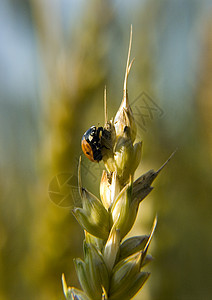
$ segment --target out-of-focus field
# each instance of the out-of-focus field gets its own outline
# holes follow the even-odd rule
[[[174,150],[178,151],[154,183],[155,188],[142,204],[133,234],[145,234],[149,232],[154,216],[158,214],[158,224],[150,251],[155,259],[147,268],[152,274],[147,283],[135,299],[140,300],[208,300],[212,294],[212,238],[211,234],[212,222],[212,75],[212,2],[195,0],[181,1],[167,0],[149,1],[47,0],[1,0],[0,5],[0,223],[0,300],[53,300],[64,299],[61,282],[61,274],[65,273],[68,284],[79,287],[73,263],[73,257],[82,257],[83,232],[71,213],[71,209],[79,202],[76,186],[77,166],[79,157],[82,153],[80,143],[83,133],[92,125],[102,126],[104,122],[103,99],[103,87],[107,84],[108,114],[112,118],[120,103],[128,48],[130,25],[133,24],[132,57],[136,57],[129,79],[129,99],[137,122],[139,139],[143,140],[143,157],[137,175],[152,168],[158,169]],[[83,182],[94,194],[99,195],[98,185],[103,165],[92,163],[82,156],[82,172]],[[48,195],[55,189],[55,180],[62,180],[69,176],[73,192],[64,199],[62,195],[67,195],[67,186],[61,183],[57,196]]]

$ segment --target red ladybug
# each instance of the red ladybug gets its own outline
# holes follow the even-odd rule
[[[100,127],[92,126],[85,132],[82,138],[81,145],[83,151],[87,158],[93,162],[98,162],[102,160],[102,153],[101,148],[102,150],[101,140],[103,132],[103,127]]]

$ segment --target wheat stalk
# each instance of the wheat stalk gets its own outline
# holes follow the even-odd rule
[[[152,189],[151,184],[158,174],[168,161],[157,171],[151,170],[134,181],[134,173],[140,161],[142,142],[134,143],[136,136],[136,124],[128,101],[127,84],[128,76],[134,59],[130,63],[130,55],[132,39],[132,26],[131,28],[130,39],[124,85],[122,102],[114,120],[107,121],[106,96],[106,88],[104,92],[105,104],[105,123],[104,130],[109,134],[102,139],[103,149],[103,160],[106,170],[103,171],[100,186],[100,192],[101,200],[84,188],[81,181],[81,163],[79,163],[79,190],[82,201],[82,208],[78,207],[74,208],[73,213],[85,232],[84,251],[84,260],[78,258],[74,261],[78,277],[83,291],[67,286],[64,276],[62,276],[63,288],[66,299],[95,300],[101,300],[105,299],[112,300],[125,300],[132,299],[141,288],[148,278],[150,273],[143,271],[143,267],[153,258],[147,253],[157,222],[157,218],[154,220],[151,232],[148,236],[138,236],[124,239],[127,234],[131,229],[135,221],[140,202],[150,193]]]

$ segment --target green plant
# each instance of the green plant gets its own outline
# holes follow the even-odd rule
[[[100,192],[101,200],[84,188],[81,182],[81,161],[80,159],[78,176],[79,184],[79,190],[82,201],[82,207],[77,207],[73,209],[73,213],[85,232],[84,249],[84,260],[80,259],[75,259],[75,265],[79,281],[83,291],[73,288],[68,287],[63,274],[63,288],[66,299],[97,300],[107,299],[110,300],[127,300],[132,298],[138,292],[149,277],[150,273],[143,271],[143,267],[152,260],[152,256],[147,254],[148,249],[157,223],[157,219],[154,220],[152,229],[149,235],[132,237],[124,240],[125,237],[131,229],[135,221],[139,205],[144,198],[154,189],[150,186],[167,162],[157,171],[151,170],[144,174],[134,181],[134,173],[140,161],[142,142],[134,143],[136,136],[136,126],[128,100],[127,87],[127,80],[133,61],[130,62],[130,56],[132,36],[132,28],[131,31],[123,94],[123,100],[114,120],[107,121],[107,112],[104,129],[108,135],[102,139],[103,146],[102,157],[106,170],[103,171],[100,186]],[[105,104],[106,102],[106,89],[105,91]]]

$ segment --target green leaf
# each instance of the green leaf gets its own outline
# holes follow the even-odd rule
[[[92,282],[94,286],[94,289],[99,290],[101,296],[102,294],[102,288],[103,286],[105,290],[107,293],[109,286],[109,274],[102,255],[93,245],[87,245],[88,249],[87,248],[88,258],[88,262],[89,274]]]
[[[109,235],[110,225],[110,215],[108,211],[107,211],[101,201],[94,195],[82,187],[81,178],[81,158],[80,158],[78,171],[79,191],[80,195],[82,199],[82,208],[77,207],[72,210],[72,212],[83,229],[84,229],[91,234],[99,238],[103,239],[107,239],[108,235]]]
[[[129,300],[133,297],[134,297],[136,293],[140,290],[148,278],[150,274],[151,273],[144,272],[140,272],[132,279],[127,282],[128,283],[116,289],[112,289],[110,293],[109,294],[109,299],[112,300]]]
[[[117,262],[122,260],[137,252],[141,251],[144,247],[148,239],[148,236],[144,235],[145,236],[138,236],[129,238],[124,241],[120,246],[120,250]]]
[[[114,224],[115,228],[119,230],[121,239],[130,231],[135,221],[137,215],[138,207],[139,204],[137,200],[132,202],[132,182],[130,181],[121,191],[113,204],[111,211]]]
[[[142,253],[138,253],[133,255],[125,260],[123,260],[115,266],[113,272],[111,280],[111,284],[109,294],[109,299],[112,300],[120,299],[125,300],[130,299],[135,295],[145,282],[147,279],[149,275],[149,273],[144,272],[140,272],[140,266],[142,258]]]
[[[166,165],[170,160],[175,153],[174,151],[168,159],[157,171],[151,170],[150,170],[138,178],[133,184],[133,188],[132,197],[133,201],[135,200],[139,200],[140,203],[149,193],[150,193],[153,188],[151,186],[152,182],[153,182],[160,172]]]
[[[132,255],[128,258],[124,260],[123,260],[116,265],[115,266],[112,273],[111,283],[110,290],[110,294],[115,292],[116,290],[127,289],[127,288],[132,280],[133,282],[135,277],[140,271],[140,267],[141,263],[142,255],[141,253],[137,253],[133,255]]]
[[[109,278],[108,271],[103,258],[102,254],[92,245],[88,244],[84,241],[84,254],[85,258],[83,262],[81,259],[76,259],[75,262],[77,273],[81,286],[86,293],[92,299],[102,299],[102,295],[103,289],[107,293],[109,286]]]
[[[74,263],[76,268],[78,278],[81,286],[85,293],[92,299],[97,299],[101,300],[101,297],[99,297],[99,292],[95,290],[93,283],[89,275],[86,264],[80,259],[78,258],[79,259],[74,259]]]

